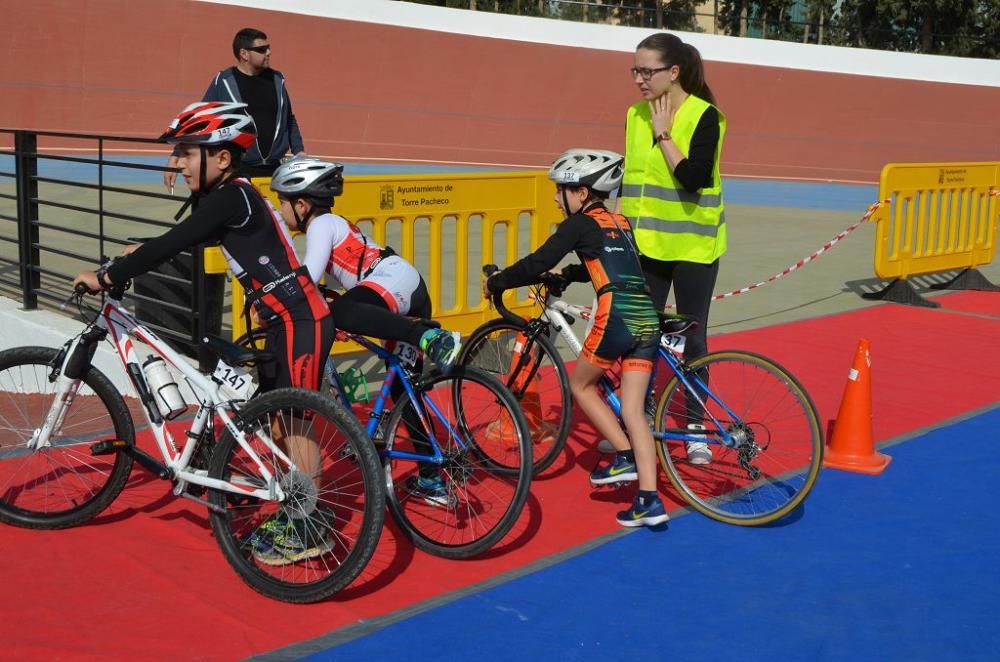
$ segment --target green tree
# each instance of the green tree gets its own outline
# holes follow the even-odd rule
[[[888,50],[981,57],[996,57],[999,43],[997,21],[1000,17],[1000,0],[844,0],[841,9],[841,23],[851,43],[863,47]]]
[[[557,10],[557,16],[563,19],[590,22],[598,22],[649,28],[694,31],[698,30],[695,11],[699,0],[549,0]]]
[[[802,41],[806,43],[829,44],[842,44],[844,38],[836,17],[836,10],[839,0],[806,0],[804,4],[804,23],[801,27]]]
[[[791,19],[791,10],[794,0],[720,0],[718,22],[726,34],[738,36],[749,36],[779,39],[797,38],[802,28],[794,26]]]

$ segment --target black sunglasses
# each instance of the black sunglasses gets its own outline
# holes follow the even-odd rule
[[[271,50],[271,47],[268,43],[263,45],[248,47],[246,47],[245,50],[252,51],[261,54],[263,54]]]

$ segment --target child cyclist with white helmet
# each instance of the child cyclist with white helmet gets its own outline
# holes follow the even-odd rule
[[[484,284],[487,296],[535,282],[540,274],[552,268],[571,250],[584,262],[565,267],[561,274],[571,281],[592,282],[597,294],[593,328],[589,332],[570,379],[573,396],[598,431],[611,442],[617,452],[612,462],[593,471],[590,478],[594,486],[637,479],[640,490],[630,509],[618,513],[617,520],[623,527],[650,526],[665,522],[669,518],[656,491],[657,471],[653,438],[643,410],[660,334],[658,317],[647,292],[629,220],[606,209],[604,202],[622,183],[624,157],[614,152],[590,149],[570,149],[554,161],[548,176],[557,183],[555,200],[567,216],[553,235],[535,252],[488,278]],[[628,433],[623,432],[616,417],[601,397],[597,386],[602,374],[618,360],[622,359],[621,416]]]
[[[330,304],[337,328],[352,333],[416,346],[441,369],[447,371],[454,361],[460,348],[460,334],[446,331],[428,322],[432,314],[432,304],[423,279],[413,265],[388,247],[380,246],[348,220],[332,212],[335,197],[343,194],[343,165],[314,158],[295,158],[282,164],[273,174],[270,187],[279,197],[282,217],[289,228],[306,233],[306,251],[303,262],[315,283],[326,273],[346,290]],[[437,466],[430,463],[421,463],[418,479],[409,488],[413,493],[436,505],[447,505],[448,493]],[[404,390],[398,379],[392,386],[392,396],[397,399]],[[414,370],[421,370],[420,359],[415,357]],[[418,421],[413,421],[413,430],[422,429]]]

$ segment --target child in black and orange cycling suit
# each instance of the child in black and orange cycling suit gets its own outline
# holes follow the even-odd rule
[[[583,263],[565,267],[561,274],[571,281],[592,282],[598,296],[593,325],[570,379],[573,396],[597,429],[616,448],[615,460],[591,473],[592,485],[639,479],[639,492],[631,508],[616,515],[622,526],[653,526],[669,519],[656,490],[656,460],[652,434],[644,414],[645,398],[660,335],[658,317],[647,292],[628,219],[605,208],[604,201],[621,184],[623,156],[603,150],[572,149],[559,156],[548,173],[557,185],[556,202],[568,216],[553,235],[535,252],[486,280],[484,286],[487,296],[537,281],[538,275],[554,267],[569,251],[575,251]],[[597,384],[606,369],[622,359],[621,412],[627,435],[597,389]]]
[[[178,145],[179,164],[197,207],[191,215],[161,236],[126,250],[127,255],[104,269],[80,272],[73,284],[84,283],[93,292],[141,275],[189,247],[205,243],[219,243],[230,268],[247,292],[247,300],[267,329],[269,347],[275,359],[259,366],[260,391],[291,386],[318,390],[335,331],[328,305],[297,257],[291,237],[280,217],[249,181],[235,175],[244,150],[256,141],[256,128],[243,103],[201,102],[188,106],[172,122],[160,140]],[[254,555],[263,563],[277,566],[321,555],[328,542],[294,534],[291,523],[280,515],[258,528],[252,543]],[[313,440],[276,431],[301,469],[317,477],[321,467],[318,445]]]

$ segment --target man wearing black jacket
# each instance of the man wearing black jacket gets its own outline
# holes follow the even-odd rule
[[[257,128],[257,141],[244,154],[240,174],[251,177],[269,177],[289,150],[298,155],[304,153],[303,140],[291,104],[283,75],[270,67],[270,47],[265,33],[252,28],[244,28],[235,35],[233,42],[233,52],[238,65],[220,71],[211,82],[201,100],[244,103]],[[164,183],[171,192],[176,178],[176,172],[164,172]],[[167,167],[177,167],[177,156],[175,152],[168,160]]]

